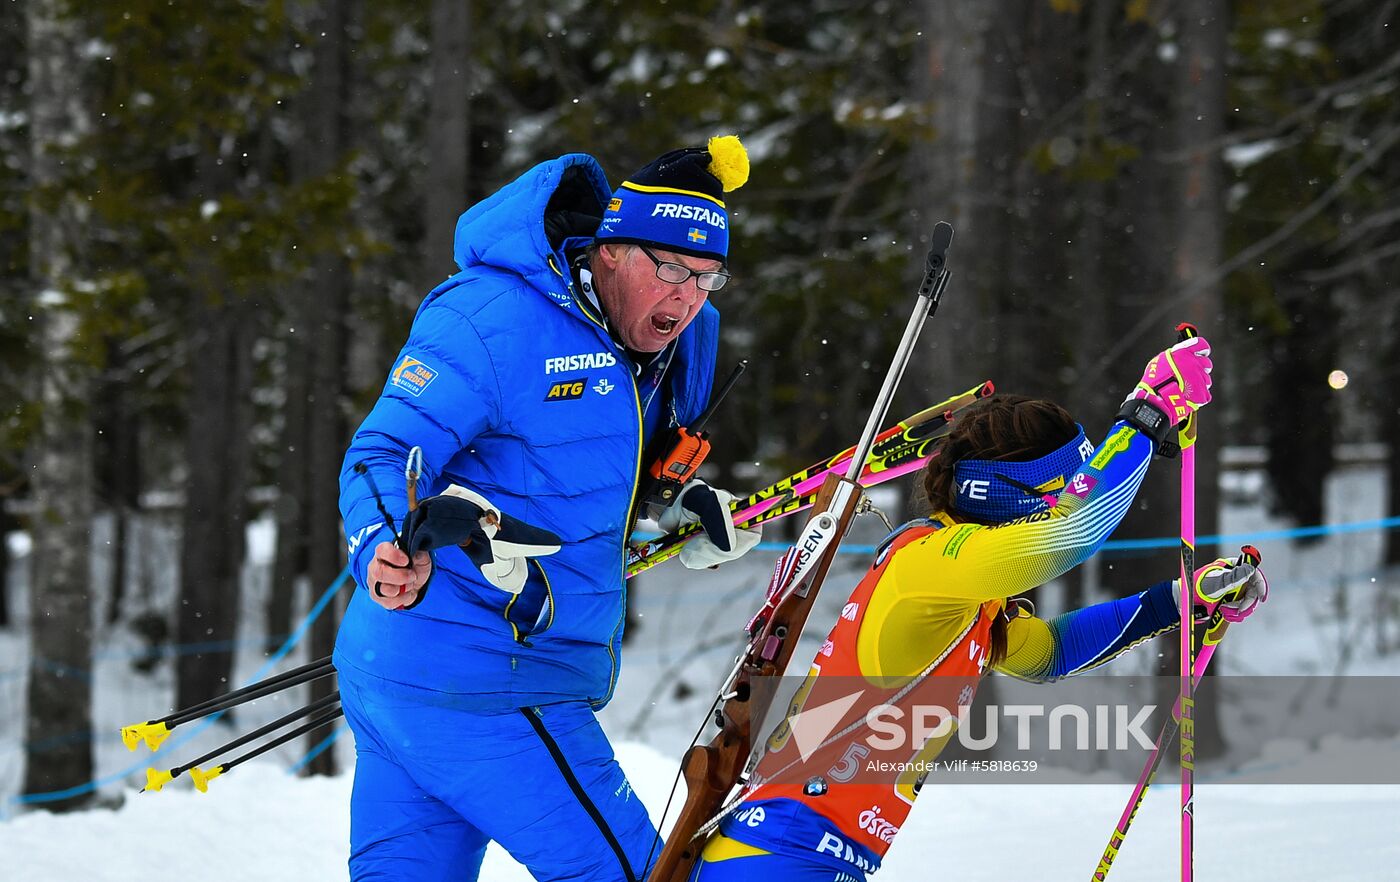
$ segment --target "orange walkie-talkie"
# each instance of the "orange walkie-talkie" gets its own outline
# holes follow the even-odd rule
[[[649,469],[650,481],[643,499],[644,505],[669,506],[706,459],[711,449],[709,434],[704,427],[747,367],[747,360],[742,360],[738,364],[705,410],[690,427],[676,427],[674,438],[664,453],[655,460]]]

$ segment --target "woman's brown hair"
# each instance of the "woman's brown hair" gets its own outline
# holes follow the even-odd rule
[[[954,470],[959,461],[970,458],[997,461],[1029,461],[1051,453],[1076,437],[1079,429],[1071,415],[1054,402],[1014,395],[999,394],[969,407],[956,418],[951,431],[923,471],[920,483],[930,510],[947,512],[964,521],[987,522],[956,511],[957,489]],[[989,662],[996,665],[1006,657],[1008,616],[1016,614],[1013,601],[1007,605],[1007,616],[998,616],[992,624],[989,651]]]
[[[956,510],[957,490],[954,468],[959,461],[967,458],[998,461],[1030,461],[1049,454],[1074,439],[1079,431],[1073,417],[1061,407],[1053,402],[1016,395],[998,394],[971,406],[957,416],[937,455],[931,458],[919,480],[930,510],[950,512],[962,520],[981,522]]]

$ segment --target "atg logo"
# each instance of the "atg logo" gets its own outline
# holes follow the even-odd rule
[[[550,388],[545,397],[546,402],[553,401],[576,400],[583,396],[588,381],[588,377],[577,377],[556,382]]]
[[[611,367],[617,363],[615,355],[609,352],[595,352],[548,358],[545,361],[545,374],[552,374]]]

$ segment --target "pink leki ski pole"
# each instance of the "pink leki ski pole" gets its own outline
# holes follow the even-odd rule
[[[1171,716],[1163,725],[1123,812],[1092,876],[1093,882],[1104,882],[1113,863],[1116,858],[1165,754],[1180,727],[1180,701],[1173,707]],[[1215,652],[1230,624],[1217,609],[1206,622],[1201,651],[1195,658],[1193,673],[1193,685],[1198,685],[1210,663]],[[1262,556],[1256,547],[1247,545],[1242,547],[1239,562],[1259,566]]]

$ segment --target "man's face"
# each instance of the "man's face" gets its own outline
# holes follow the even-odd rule
[[[694,275],[678,285],[657,278],[655,263],[635,245],[607,244],[599,248],[594,277],[600,302],[616,335],[627,348],[644,353],[658,352],[678,337],[699,312],[709,293],[698,288]],[[720,270],[722,266],[718,260],[693,257],[653,248],[653,252],[659,260],[683,265],[696,272]]]

